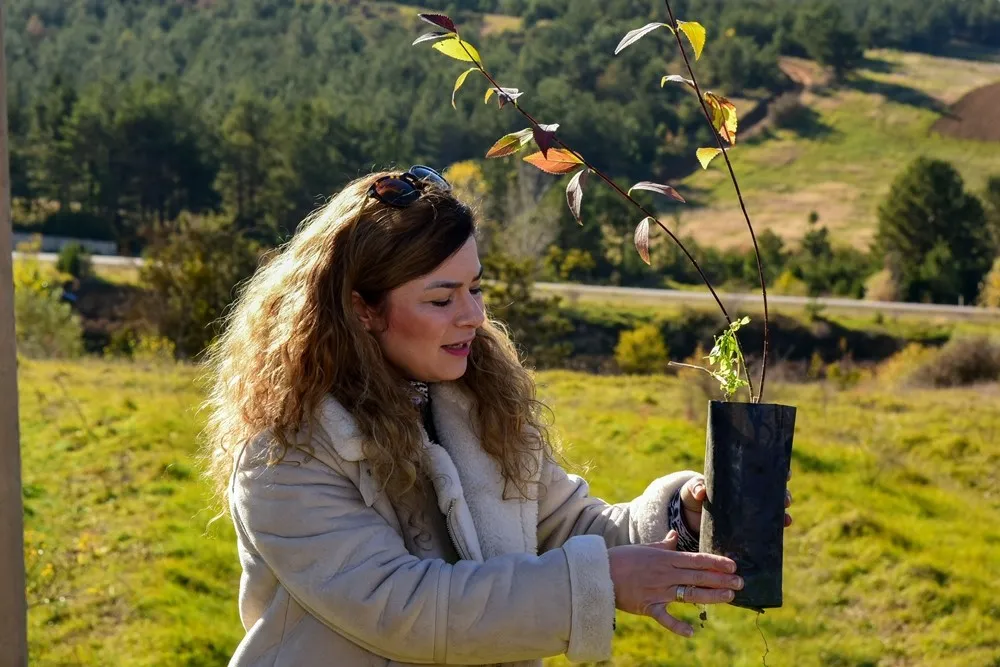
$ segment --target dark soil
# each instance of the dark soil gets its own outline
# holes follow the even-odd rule
[[[947,113],[934,123],[932,130],[940,134],[955,138],[984,141],[1000,141],[1000,125],[997,121],[997,111],[1000,107],[1000,81],[974,90],[968,93],[955,103]]]

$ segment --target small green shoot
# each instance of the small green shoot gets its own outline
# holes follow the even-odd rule
[[[671,361],[669,365],[697,369],[706,372],[718,381],[727,401],[731,399],[740,388],[749,386],[747,381],[740,376],[741,370],[746,368],[743,356],[737,341],[736,334],[739,329],[750,322],[750,318],[745,316],[740,319],[732,322],[721,334],[715,337],[715,344],[708,356],[705,357],[714,370],[700,366],[675,362]]]

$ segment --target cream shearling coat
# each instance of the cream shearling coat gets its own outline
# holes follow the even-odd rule
[[[242,569],[238,607],[247,632],[231,660],[230,667],[405,667],[409,665],[467,665],[500,664],[537,667],[542,657],[560,654],[575,662],[610,659],[615,605],[607,549],[614,545],[662,541],[667,531],[667,503],[674,492],[695,473],[687,471],[658,478],[634,501],[612,505],[589,495],[587,482],[547,462],[538,475],[548,490],[539,501],[502,500],[503,480],[496,463],[482,450],[471,419],[473,402],[458,383],[437,383],[430,386],[432,412],[441,445],[425,440],[437,501],[451,535],[434,535],[435,540],[452,540],[462,560],[452,565],[440,559],[420,559],[405,550],[403,531],[391,502],[379,493],[362,452],[362,440],[353,417],[331,397],[322,404],[312,436],[313,455],[292,449],[283,463],[268,467],[259,459],[268,440],[259,437],[238,457],[229,492]]]

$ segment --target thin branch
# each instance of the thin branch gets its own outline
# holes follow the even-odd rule
[[[664,0],[670,19],[672,31],[696,92],[700,105],[719,146],[728,168],[753,244],[762,293],[764,314],[764,324],[762,362],[760,381],[760,391],[754,401],[752,384],[750,385],[751,401],[759,402],[763,396],[766,374],[769,339],[769,317],[767,295],[765,282],[757,239],[727,150],[723,141],[712,120],[712,115],[709,111],[681,38],[677,20],[672,10],[669,0]]]
[[[695,365],[683,363],[679,362],[669,361],[667,366],[673,366],[686,368],[700,370],[714,377],[711,371],[703,367]]]
[[[705,284],[719,307],[728,325],[732,325],[732,320],[728,312],[707,276],[697,261],[678,237],[672,232],[654,215],[633,198],[600,170],[595,167],[580,154],[565,143],[558,137],[553,137],[556,143],[579,159],[584,166],[596,174],[622,197],[628,201],[646,216],[653,219],[657,224],[674,242],[682,251],[696,269]],[[466,48],[464,44],[460,39],[459,43],[475,65],[479,72],[483,74],[497,91],[498,95],[502,95],[502,88],[482,65]],[[539,123],[527,112],[520,107],[515,99],[509,103],[520,113],[524,116],[533,127],[538,127]],[[753,394],[753,383],[744,364],[745,375],[752,398]],[[738,339],[737,346],[742,355],[742,350]]]

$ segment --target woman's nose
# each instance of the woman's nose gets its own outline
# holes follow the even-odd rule
[[[459,326],[477,328],[483,324],[485,317],[483,305],[477,297],[471,294],[466,294],[457,318],[455,323]]]

